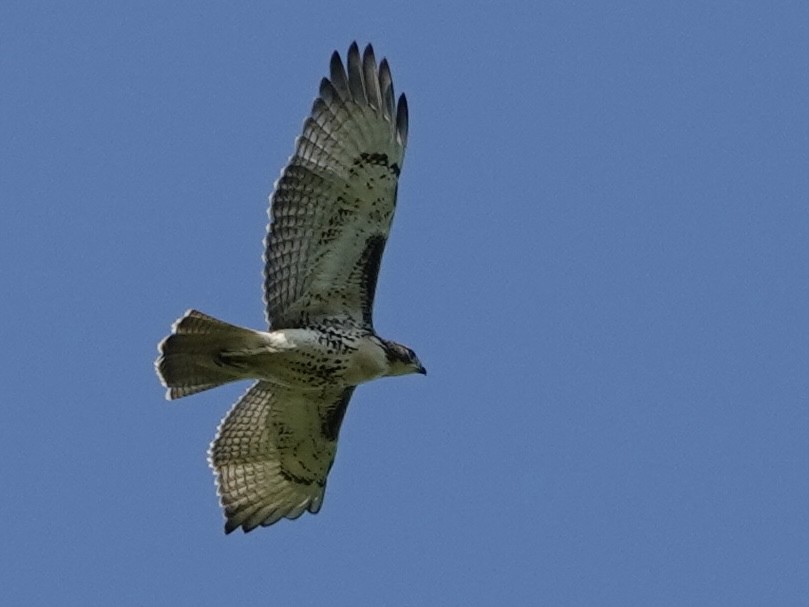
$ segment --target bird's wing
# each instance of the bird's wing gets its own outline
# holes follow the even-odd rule
[[[209,461],[215,472],[219,497],[226,516],[225,532],[229,533],[241,526],[246,533],[260,525],[268,526],[283,518],[295,519],[305,511],[317,514],[322,504],[327,476],[334,459],[339,429],[354,387],[312,391],[299,391],[259,380],[245,393],[223,420],[209,451]]]
[[[296,150],[283,170],[272,195],[265,255],[265,296],[267,320],[273,329],[304,326],[319,322],[371,328],[373,302],[380,262],[395,208],[398,178],[402,165],[408,130],[407,103],[403,94],[396,103],[389,65],[384,58],[377,68],[372,46],[367,46],[362,56],[354,42],[349,49],[346,70],[338,53],[332,54],[329,77],[322,80],[319,95],[296,143]]]

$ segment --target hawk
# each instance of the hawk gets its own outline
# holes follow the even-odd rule
[[[349,48],[345,65],[336,51],[331,57],[329,77],[322,80],[310,114],[270,198],[270,220],[265,241],[264,289],[268,332],[234,326],[192,309],[174,323],[171,334],[160,343],[156,371],[169,399],[177,399],[238,380],[256,380],[225,417],[209,450],[209,462],[214,471],[227,534],[240,527],[244,532],[320,510],[344,414],[357,385],[382,377],[427,372],[412,349],[376,335],[373,324],[373,304],[380,264],[395,209],[398,184],[408,133],[408,113],[405,95],[396,98],[387,59],[377,64],[371,44],[360,54],[356,41]]]

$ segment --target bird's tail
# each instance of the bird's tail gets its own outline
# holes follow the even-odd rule
[[[160,355],[154,365],[162,384],[167,388],[166,398],[172,400],[213,388],[226,383],[246,378],[237,368],[224,360],[228,353],[249,350],[262,344],[261,333],[229,324],[195,310],[190,310],[174,323],[171,334],[159,344]]]

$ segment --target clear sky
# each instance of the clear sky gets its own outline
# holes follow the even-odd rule
[[[7,605],[807,605],[809,588],[809,10],[805,2],[645,2],[405,3],[380,1],[347,3],[241,2],[4,2],[0,8],[0,293],[2,370],[0,586]],[[260,275],[267,196],[289,154],[334,49],[344,52],[354,38],[390,59],[396,88],[409,96],[410,135],[393,232],[383,263],[374,316],[379,333],[414,347],[430,375],[388,379],[358,388],[347,414],[323,510],[270,528],[226,536],[205,454],[218,422],[246,386],[238,384],[168,404],[153,372],[156,344],[190,306],[241,325],[263,327]]]

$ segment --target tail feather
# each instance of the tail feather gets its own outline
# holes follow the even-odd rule
[[[242,350],[260,344],[261,338],[258,332],[229,324],[195,310],[189,310],[184,316],[174,323],[171,334],[162,341],[158,347],[160,354],[155,363],[156,370],[161,382],[167,389],[166,398],[172,400],[193,394],[245,378],[236,367],[227,364],[223,358],[223,353]]]

